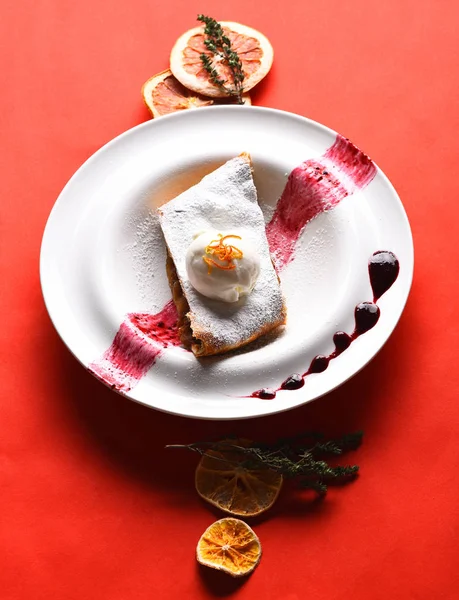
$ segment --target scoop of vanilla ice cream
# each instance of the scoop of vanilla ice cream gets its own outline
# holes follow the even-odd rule
[[[190,282],[195,289],[206,297],[227,302],[235,302],[239,300],[240,296],[251,293],[260,272],[260,259],[258,253],[244,234],[238,231],[225,232],[213,230],[208,230],[197,235],[189,247],[186,256],[186,264],[187,274]],[[219,235],[224,236],[229,234],[238,235],[241,239],[231,237],[223,240],[223,244],[233,246],[242,252],[242,258],[232,258],[231,263],[220,260],[215,253],[206,253],[207,246],[219,239]],[[224,267],[230,264],[234,265],[234,270],[223,269],[213,265],[209,266],[202,257],[213,260],[219,265]]]

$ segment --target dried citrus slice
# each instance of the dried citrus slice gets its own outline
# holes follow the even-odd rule
[[[183,34],[177,41],[172,50],[170,60],[170,67],[173,75],[187,88],[208,97],[223,97],[227,95],[222,89],[210,81],[208,72],[204,69],[201,58],[201,54],[205,54],[212,58],[214,67],[218,73],[219,78],[228,82],[228,87],[232,87],[232,77],[230,69],[224,62],[209,51],[204,43],[205,38],[204,25],[192,29]],[[233,22],[220,22],[225,34],[231,40],[231,48],[239,55],[245,76],[242,89],[246,92],[250,90],[266,76],[270,69],[273,61],[273,49],[268,39],[255,29]]]
[[[227,573],[234,577],[240,577],[250,574],[256,567],[260,560],[262,552],[259,539],[253,530],[241,520],[233,518],[224,518],[210,525],[202,535],[197,546],[197,560],[201,564]]]
[[[222,99],[218,100],[203,96],[187,89],[173,76],[171,70],[166,70],[148,79],[142,87],[142,95],[145,103],[154,117],[157,117],[178,111],[191,108],[196,108],[224,103],[235,103],[236,99],[230,98]],[[244,104],[250,105],[251,103],[249,94],[243,94]]]
[[[198,493],[203,499],[224,511],[233,515],[247,517],[255,516],[269,509],[276,501],[282,485],[282,476],[276,472],[262,467],[246,467],[248,456],[237,450],[232,446],[246,447],[251,444],[246,440],[226,440],[220,443],[217,448],[207,450],[199,462],[195,475],[195,486]]]

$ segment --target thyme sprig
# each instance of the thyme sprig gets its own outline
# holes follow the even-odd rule
[[[214,442],[200,442],[183,445],[169,445],[165,448],[184,448],[202,455],[212,449],[212,458],[247,469],[264,468],[275,471],[288,479],[295,479],[302,488],[311,489],[322,495],[326,493],[330,483],[344,483],[355,478],[359,470],[359,465],[330,466],[324,458],[328,455],[339,456],[349,450],[355,450],[362,442],[363,432],[356,432],[334,440],[326,440],[322,434],[314,433],[306,433],[290,438],[281,439],[274,443],[258,443],[247,446],[238,445],[236,438],[232,438]],[[221,452],[220,456],[214,452]],[[241,455],[245,458],[241,462]]]
[[[232,81],[228,87],[228,81],[221,78],[214,65],[214,58],[205,53],[200,54],[200,58],[204,68],[210,76],[210,80],[226,94],[237,98],[238,104],[245,104],[242,98],[243,88],[243,83],[245,76],[239,55],[232,49],[230,40],[225,34],[220,24],[214,19],[205,15],[199,14],[196,19],[205,24],[204,32],[207,37],[204,41],[205,46],[216,58],[220,60],[229,67],[231,73]]]

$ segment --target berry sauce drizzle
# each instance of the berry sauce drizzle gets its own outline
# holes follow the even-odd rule
[[[328,355],[318,355],[313,358],[307,371],[302,374],[296,373],[289,376],[277,389],[263,388],[252,393],[249,397],[264,399],[274,399],[278,391],[285,390],[295,390],[304,386],[306,377],[312,374],[322,373],[328,368],[330,361],[341,354],[359,337],[374,327],[378,322],[380,315],[380,309],[375,302],[395,283],[399,273],[399,261],[391,251],[377,251],[371,257],[368,264],[369,275],[374,298],[373,302],[361,302],[355,308],[354,313],[355,325],[352,334],[341,331],[336,332],[333,337],[335,348],[333,352]]]
[[[335,207],[346,197],[367,186],[376,175],[376,168],[371,159],[344,137],[337,135],[334,142],[321,157],[304,161],[290,173],[287,183],[270,222],[266,228],[268,242],[278,273],[294,259],[296,245],[305,225],[322,213]],[[156,316],[142,313],[127,315],[116,334],[111,346],[101,357],[90,364],[88,369],[105,383],[117,390],[128,391],[137,384],[167,347],[181,345],[177,329],[177,315],[173,305],[171,301]],[[167,323],[167,334],[158,324],[162,322]]]

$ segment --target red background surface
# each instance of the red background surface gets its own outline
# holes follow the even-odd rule
[[[147,1],[3,1],[0,38],[2,62],[1,121],[1,328],[0,479],[0,595],[3,600],[128,600],[232,597],[286,600],[385,599],[458,599],[459,581],[457,568],[459,372],[454,359],[458,344],[457,304],[458,176],[458,3],[415,0],[296,2]],[[165,415],[130,402],[98,384],[68,353],[50,324],[41,296],[38,272],[39,245],[49,211],[64,184],[81,163],[112,137],[149,118],[138,93],[143,80],[167,67],[170,48],[180,33],[194,25],[197,11],[222,19],[237,20],[262,30],[271,40],[277,54],[272,72],[256,93],[254,103],[300,113],[338,130],[368,152],[391,178],[405,205],[415,234],[416,265],[413,289],[401,322],[385,348],[364,371],[340,389],[317,402],[285,414],[239,423],[198,422]],[[313,494],[286,492],[270,514],[254,525],[265,549],[261,564],[250,579],[239,583],[197,567],[193,553],[200,534],[217,517],[199,499],[193,489],[194,455],[162,450],[165,443],[191,441],[235,432],[260,440],[312,428],[334,433],[364,428],[365,443],[355,456],[363,473],[354,485],[332,489],[324,502],[315,502]]]

